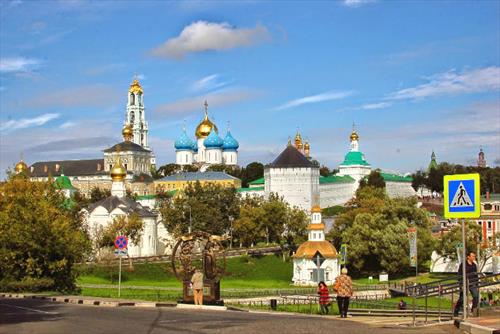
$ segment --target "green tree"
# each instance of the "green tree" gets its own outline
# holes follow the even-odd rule
[[[264,166],[262,163],[256,162],[252,162],[247,165],[244,170],[242,174],[242,187],[248,187],[248,183],[263,177],[264,173]]]
[[[223,187],[215,184],[209,183],[202,186],[199,181],[191,184],[182,190],[180,196],[175,196],[172,200],[164,202],[160,209],[166,227],[169,232],[177,236],[187,233],[190,226],[192,231],[196,230],[200,230],[219,235],[227,233],[230,227],[230,219],[237,219],[239,215],[239,198],[234,188],[230,187]]]
[[[430,233],[430,222],[425,211],[416,207],[416,200],[412,198],[404,199],[400,198],[392,199],[386,195],[384,189],[367,186],[356,191],[356,198],[350,201],[341,215],[337,216],[334,227],[329,233],[327,237],[332,239],[338,248],[343,242],[349,245],[348,261],[355,271],[359,273],[376,273],[382,270],[392,273],[400,273],[409,270],[409,244],[407,234],[407,227],[412,226],[417,227],[418,241],[418,260],[420,268],[429,258],[434,246],[434,241]]]
[[[0,281],[5,282],[20,281],[53,280],[53,288],[61,291],[74,290],[77,273],[74,269],[74,263],[82,260],[89,249],[90,244],[79,216],[69,210],[65,209],[65,197],[54,188],[51,180],[47,182],[32,182],[26,177],[13,176],[0,185]]]
[[[380,170],[373,170],[367,177],[363,178],[360,182],[360,188],[362,188],[368,186],[378,188],[385,188],[386,185],[384,180],[380,172]]]
[[[325,177],[329,175],[330,175],[331,172],[330,171],[328,167],[323,165],[322,167],[321,165],[320,171],[320,175]]]
[[[107,189],[102,189],[97,187],[93,187],[90,194],[90,203],[94,203],[99,201],[110,196],[111,196],[111,191]]]

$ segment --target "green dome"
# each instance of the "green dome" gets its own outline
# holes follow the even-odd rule
[[[71,189],[69,190],[75,189],[72,185],[71,181],[70,180],[67,176],[63,175],[62,175],[58,177],[57,177],[54,183],[55,187],[59,189]]]
[[[340,164],[343,166],[344,165],[360,165],[369,166],[369,163],[365,160],[364,156],[361,152],[357,151],[351,151],[346,154],[344,161]]]

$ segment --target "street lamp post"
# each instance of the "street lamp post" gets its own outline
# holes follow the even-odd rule
[[[230,226],[230,249],[232,249],[233,239],[233,222],[234,218],[231,216],[229,216]]]

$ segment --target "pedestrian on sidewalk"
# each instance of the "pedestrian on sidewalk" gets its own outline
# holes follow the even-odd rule
[[[476,255],[474,252],[471,251],[467,253],[465,267],[466,265],[466,282],[469,290],[472,296],[472,305],[471,312],[473,315],[475,310],[476,312],[477,310],[479,299],[479,293],[478,282],[477,267],[475,263]],[[459,267],[458,272],[459,277],[458,280],[460,287],[459,298],[455,306],[454,313],[454,317],[458,316],[459,312],[463,307],[463,268],[462,262]]]
[[[330,299],[329,294],[329,290],[327,286],[324,281],[320,281],[318,285],[318,289],[317,292],[319,296],[320,313],[323,314],[327,314],[329,313]]]
[[[191,279],[191,283],[193,291],[194,303],[196,305],[203,305],[203,278],[204,280],[203,274],[200,269],[196,269]]]
[[[350,297],[352,296],[353,292],[352,285],[352,281],[351,277],[347,275],[348,271],[344,266],[341,271],[341,275],[337,277],[335,281],[334,288],[337,294],[337,300],[339,311],[341,318],[347,318],[347,315]]]

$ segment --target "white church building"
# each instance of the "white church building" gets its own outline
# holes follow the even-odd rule
[[[328,285],[332,285],[335,279],[340,273],[340,263],[338,254],[336,249],[329,241],[325,240],[325,225],[322,221],[321,214],[321,209],[318,205],[314,205],[311,211],[311,221],[308,227],[308,240],[300,245],[293,257],[293,276],[292,280],[295,285],[317,285],[319,281],[324,281]]]

